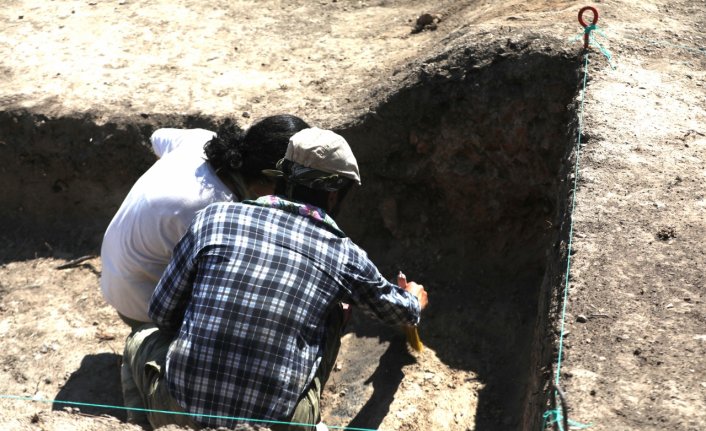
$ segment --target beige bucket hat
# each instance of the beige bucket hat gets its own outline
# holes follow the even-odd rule
[[[345,139],[332,131],[314,127],[302,130],[293,135],[290,139],[284,158],[305,167],[351,179],[359,185],[361,184],[359,170],[356,159],[350,147]]]
[[[264,170],[263,173],[269,176],[285,177],[288,182],[300,184],[308,187],[323,189],[331,191],[342,187],[346,182],[345,178],[361,185],[358,165],[354,155],[346,140],[341,136],[329,130],[314,128],[303,129],[291,137],[283,159],[278,162],[276,170]]]

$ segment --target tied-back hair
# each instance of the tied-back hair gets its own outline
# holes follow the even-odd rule
[[[305,121],[298,117],[286,114],[282,114],[267,117],[257,122],[243,132],[230,121],[220,127],[215,137],[205,144],[204,149],[208,163],[213,167],[216,172],[238,172],[247,180],[253,180],[263,176],[262,169],[273,169],[278,161],[284,156],[290,137],[299,131],[310,127]]]

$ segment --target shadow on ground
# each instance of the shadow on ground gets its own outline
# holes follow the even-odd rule
[[[122,421],[126,421],[126,412],[122,409],[123,401],[121,388],[120,373],[121,356],[113,353],[102,353],[98,354],[85,356],[77,370],[73,372],[56,396],[53,410],[64,410],[69,407],[80,410],[82,414],[93,415],[107,415],[112,416]]]
[[[384,354],[380,357],[378,366],[371,376],[363,384],[372,384],[373,393],[354,418],[349,422],[348,427],[377,429],[381,424],[383,420],[388,413],[395,394],[404,377],[402,368],[406,365],[412,364],[415,360],[407,351],[404,340],[399,337],[391,341]]]
[[[430,304],[423,314],[419,330],[423,344],[452,369],[473,371],[484,388],[479,391],[474,414],[476,429],[489,430],[519,429],[522,422],[523,405],[527,402],[525,391],[529,384],[530,353],[534,346],[533,332],[538,292],[542,283],[543,259],[523,263],[509,258],[492,265],[468,267],[450,277],[429,271],[422,280],[429,292]],[[388,415],[396,414],[390,410],[405,377],[404,368],[420,360],[410,353],[403,333],[359,313],[354,318],[347,329],[350,336],[345,354],[339,357],[343,367],[328,384],[330,393],[335,394],[329,412],[329,420],[333,423],[346,423],[346,427],[377,429]],[[418,270],[429,269],[420,264],[404,266]]]

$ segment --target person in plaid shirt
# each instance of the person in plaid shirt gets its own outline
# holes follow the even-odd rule
[[[124,356],[148,409],[173,411],[185,414],[148,413],[153,428],[171,423],[195,427],[232,427],[246,422],[264,423],[277,430],[313,429],[320,422],[319,399],[338,352],[344,317],[342,303],[349,303],[391,325],[416,325],[427,302],[424,286],[411,282],[403,289],[385,279],[363,251],[344,235],[333,219],[346,192],[360,181],[357,163],[346,140],[330,131],[313,128],[300,131],[291,138],[284,158],[267,174],[278,178],[277,194],[239,203],[215,203],[198,213],[180,242],[150,301],[149,314],[155,325],[146,325],[129,336]]]

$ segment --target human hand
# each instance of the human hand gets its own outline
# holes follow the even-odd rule
[[[424,286],[413,281],[407,282],[405,275],[400,271],[397,278],[398,286],[402,288],[416,296],[419,302],[421,310],[425,309],[428,304],[428,299],[426,289],[425,291]]]

